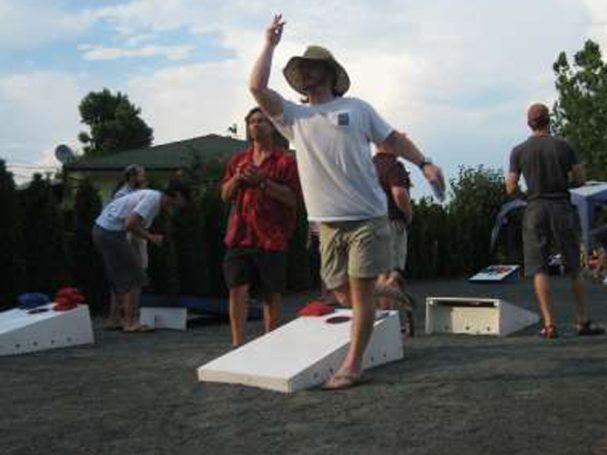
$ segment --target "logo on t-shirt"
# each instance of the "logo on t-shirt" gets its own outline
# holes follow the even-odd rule
[[[341,126],[347,126],[350,124],[349,113],[345,112],[338,114],[338,125]]]

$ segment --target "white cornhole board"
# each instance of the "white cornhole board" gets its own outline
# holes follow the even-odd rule
[[[506,336],[540,321],[539,316],[535,313],[519,307],[500,299],[475,298],[471,297],[428,297],[426,301],[426,334],[441,333]]]
[[[140,307],[140,323],[158,329],[163,329],[186,330],[187,324],[187,309],[182,307]]]
[[[320,317],[301,317],[197,369],[199,381],[232,383],[263,388],[281,392],[292,392],[321,385],[340,366],[345,357],[349,345],[351,321],[335,324],[325,322],[335,316],[351,316],[351,310],[339,310],[331,314]],[[363,368],[367,369],[404,358],[398,311],[385,311],[377,313],[374,330],[363,360]]]
[[[54,304],[52,303],[38,308],[49,309],[45,312],[30,314],[27,310],[15,309],[0,312],[0,356],[26,353],[50,349],[94,343],[94,337],[88,305],[80,305],[74,309],[62,312],[52,310]]]
[[[483,269],[475,275],[468,279],[473,282],[487,283],[494,282],[499,282],[516,281],[518,277],[520,266],[516,265],[492,265]]]

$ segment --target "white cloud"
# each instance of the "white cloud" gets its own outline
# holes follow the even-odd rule
[[[523,111],[532,100],[552,101],[554,97],[552,64],[561,49],[570,53],[580,49],[587,36],[598,37],[607,49],[607,3],[603,0],[552,0],[493,2],[482,0],[385,0],[377,2],[349,2],[345,8],[343,0],[205,0],[134,0],[84,13],[85,25],[93,19],[113,26],[121,45],[96,44],[82,47],[84,58],[91,60],[148,56],[150,61],[161,58],[177,60],[193,53],[188,41],[177,47],[157,44],[165,31],[184,31],[197,34],[211,33],[219,37],[222,45],[234,51],[235,57],[229,61],[184,65],[177,61],[160,70],[139,70],[123,76],[124,86],[109,88],[125,90],[131,99],[142,108],[143,116],[155,130],[156,143],[212,132],[223,133],[229,124],[240,120],[252,102],[247,90],[248,74],[263,41],[263,30],[273,11],[283,11],[288,22],[282,43],[276,51],[272,85],[290,98],[297,99],[296,94],[287,87],[280,72],[290,55],[301,53],[308,43],[325,44],[349,70],[353,84],[351,94],[368,100],[397,127],[407,130],[437,161],[446,163],[452,173],[457,163],[501,165],[511,145],[526,134]],[[62,128],[74,137],[79,129],[72,117]],[[83,92],[78,96],[65,93],[64,102],[75,106]],[[57,22],[57,12],[48,13],[43,8],[43,14]],[[99,85],[91,88],[99,89],[106,84],[102,75],[98,75]],[[26,136],[9,135],[12,142],[19,142]],[[0,119],[7,117],[0,104]],[[48,127],[49,144],[51,136],[52,127]],[[39,119],[43,125],[51,120]]]
[[[164,45],[149,45],[138,47],[112,47],[97,45],[85,44],[81,44],[77,47],[83,54],[83,59],[91,61],[108,60],[112,60],[124,58],[139,58],[143,57],[148,58],[160,56],[170,60],[183,60],[189,57],[194,48],[192,45]]]
[[[23,49],[34,48],[52,42],[74,37],[86,30],[97,20],[90,11],[73,12],[59,9],[50,2],[43,0],[24,0],[20,1],[0,0],[0,49]]]
[[[590,32],[591,37],[599,43],[605,55],[607,52],[607,3],[603,0],[584,0],[584,2],[587,6],[590,12],[592,20]]]
[[[29,73],[22,73],[0,78],[0,106],[7,107],[0,110],[0,133],[2,140],[0,147],[0,156],[13,164],[48,166],[53,165],[52,154],[54,147],[60,143],[73,144],[80,127],[77,106],[84,92],[79,79],[66,73],[37,71]],[[21,167],[17,169],[21,175],[26,175],[36,170],[29,167]]]

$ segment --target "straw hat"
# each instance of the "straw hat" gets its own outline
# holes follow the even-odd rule
[[[349,76],[343,67],[338,63],[329,50],[320,46],[312,45],[307,48],[302,56],[296,56],[291,58],[283,70],[283,73],[290,86],[296,91],[303,95],[307,94],[304,90],[299,66],[302,61],[324,61],[335,71],[336,79],[334,88],[337,94],[342,95],[349,89],[350,85]]]

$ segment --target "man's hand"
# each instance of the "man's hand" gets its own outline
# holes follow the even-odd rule
[[[266,40],[267,44],[275,48],[280,42],[284,26],[287,23],[282,20],[282,14],[275,14],[272,21],[270,25],[266,30]]]
[[[159,234],[150,234],[149,236],[149,240],[153,245],[157,246],[161,246],[163,242],[163,235]]]
[[[443,173],[441,168],[433,164],[428,164],[423,167],[423,172],[424,176],[429,183],[435,188],[435,192],[437,191],[444,196],[446,188],[444,177]]]
[[[253,186],[257,186],[266,179],[266,175],[255,166],[248,166],[243,171],[243,179],[248,185]]]

